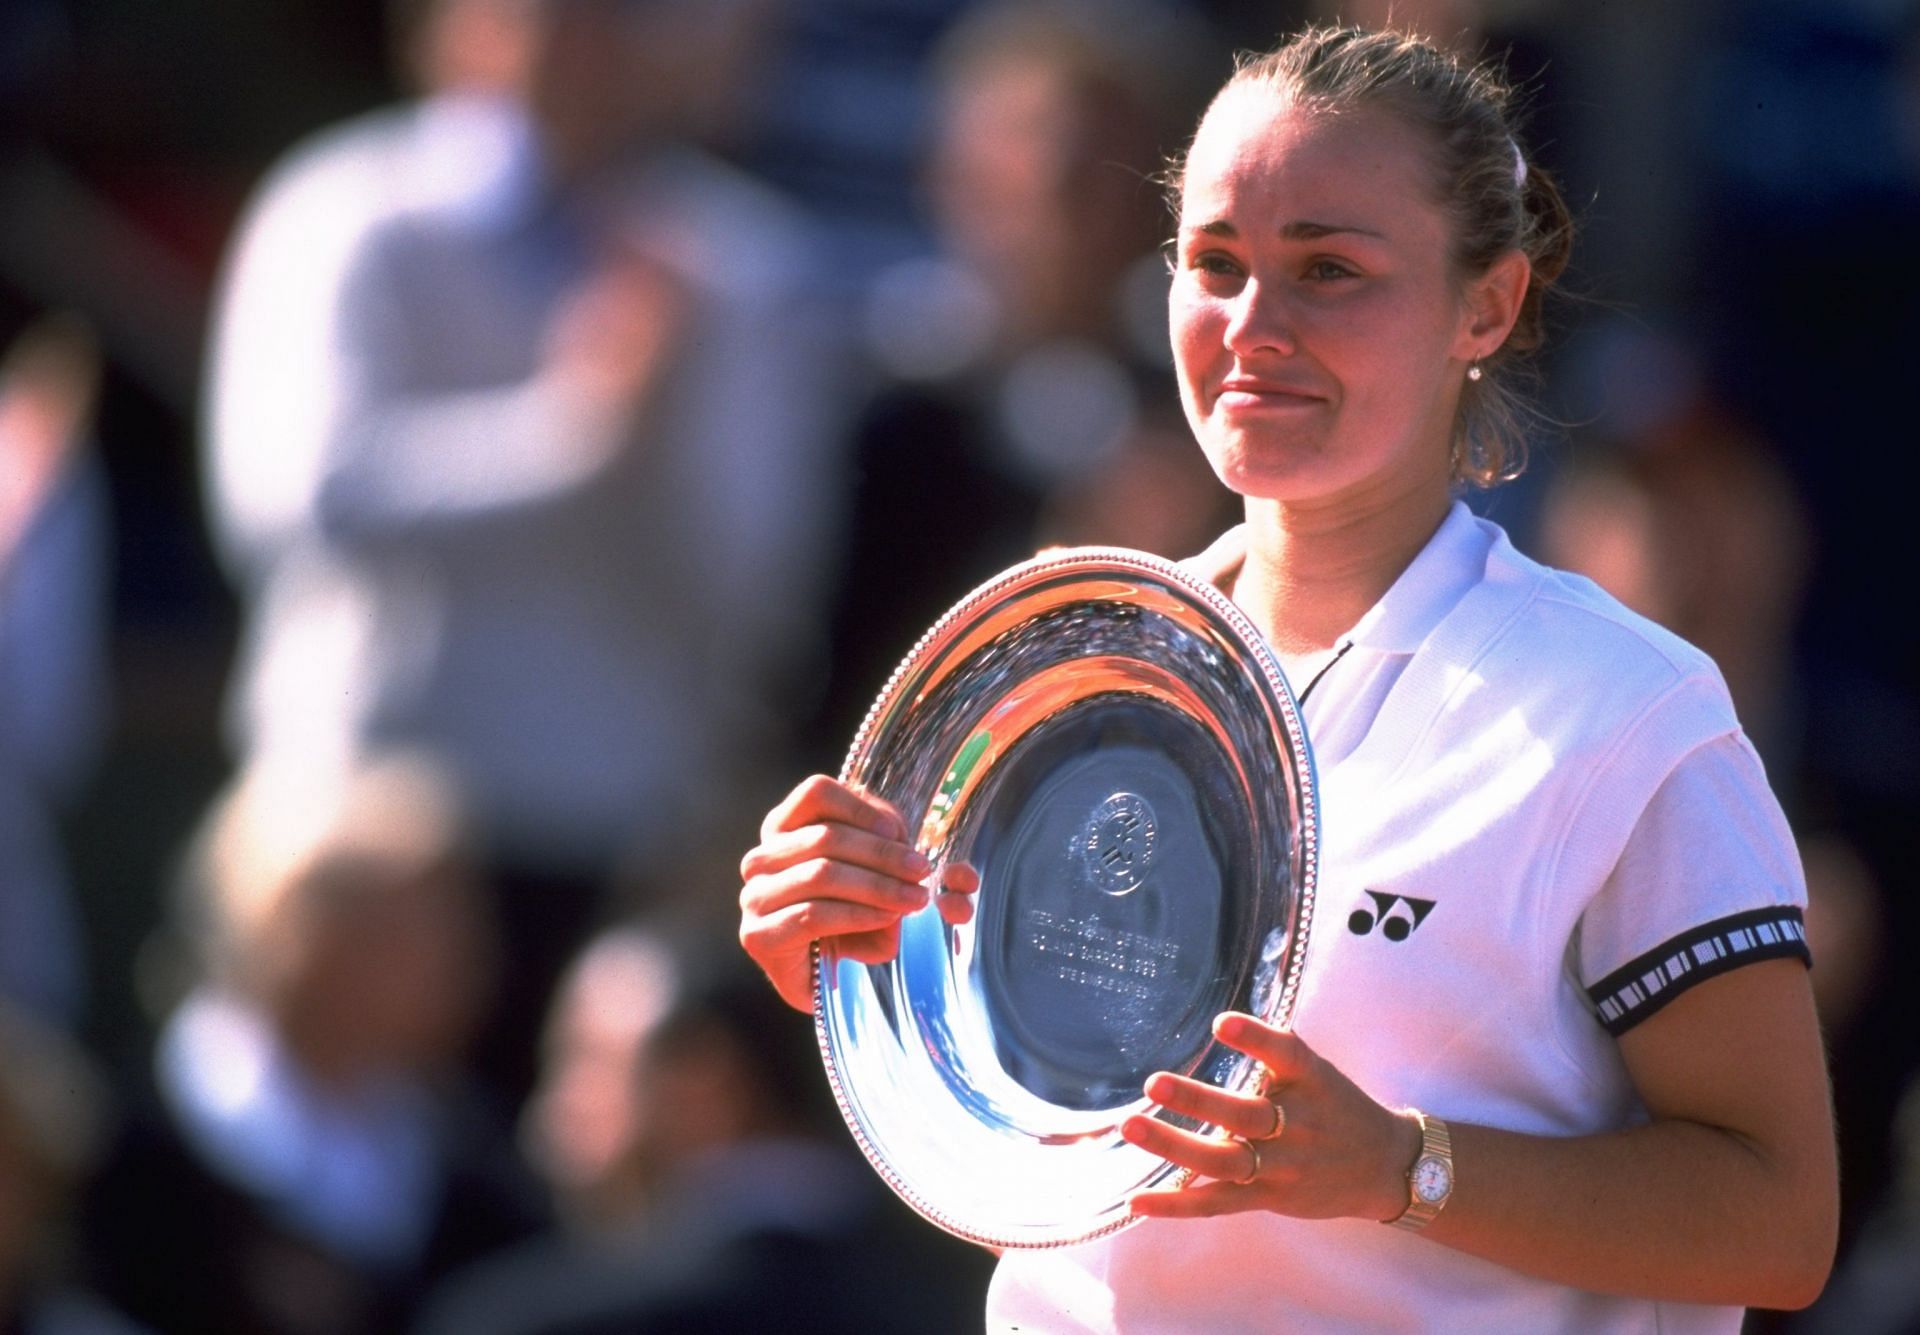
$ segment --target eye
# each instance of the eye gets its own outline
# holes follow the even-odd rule
[[[1244,269],[1237,259],[1226,252],[1215,249],[1194,252],[1185,259],[1184,267],[1194,273],[1209,286],[1217,287],[1235,284],[1244,277]]]
[[[1304,279],[1309,282],[1320,283],[1332,282],[1359,277],[1359,271],[1346,262],[1328,258],[1317,258],[1307,265],[1303,273]]]

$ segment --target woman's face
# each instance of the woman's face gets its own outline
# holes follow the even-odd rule
[[[1202,123],[1186,166],[1170,314],[1176,364],[1186,413],[1216,473],[1236,493],[1299,505],[1391,502],[1414,494],[1425,500],[1449,486],[1451,432],[1465,371],[1472,358],[1492,351],[1483,319],[1452,269],[1450,222],[1434,199],[1426,146],[1417,130],[1374,108],[1318,116],[1291,108],[1268,88],[1243,84],[1220,98]]]

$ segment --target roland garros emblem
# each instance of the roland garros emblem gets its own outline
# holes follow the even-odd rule
[[[1080,842],[1080,856],[1096,888],[1112,896],[1124,895],[1143,883],[1154,859],[1158,831],[1152,809],[1142,797],[1125,792],[1114,794],[1094,809]]]

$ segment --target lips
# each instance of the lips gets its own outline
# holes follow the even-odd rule
[[[1302,386],[1269,380],[1246,377],[1233,377],[1221,383],[1216,394],[1217,401],[1227,406],[1265,406],[1276,407],[1301,406],[1322,401],[1324,396]]]

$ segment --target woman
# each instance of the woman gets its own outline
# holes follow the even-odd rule
[[[1581,581],[1535,565],[1451,497],[1454,485],[1511,475],[1508,364],[1538,343],[1540,298],[1564,264],[1570,224],[1557,194],[1512,138],[1498,81],[1401,35],[1316,30],[1236,72],[1205,114],[1180,175],[1171,325],[1184,406],[1203,450],[1248,517],[1201,560],[1269,638],[1304,695],[1323,798],[1322,886],[1292,1030],[1224,1014],[1215,1033],[1264,1065],[1262,1089],[1234,1095],[1161,1072],[1146,1082],[1149,1098],[1221,1129],[1209,1136],[1134,1117],[1127,1138],[1196,1172],[1193,1185],[1135,1197],[1143,1225],[1073,1248],[1008,1254],[994,1279],[989,1325],[1017,1330],[1737,1330],[1742,1306],[1800,1307],[1820,1291],[1835,1247],[1836,1183],[1824,1063],[1804,966],[1802,880],[1791,837],[1710,662]],[[814,778],[773,811],[744,865],[742,941],[791,1003],[808,1005],[807,949],[820,938],[863,960],[889,956],[900,915],[926,901],[900,815],[869,795]],[[939,902],[957,912],[971,884],[948,885]]]

